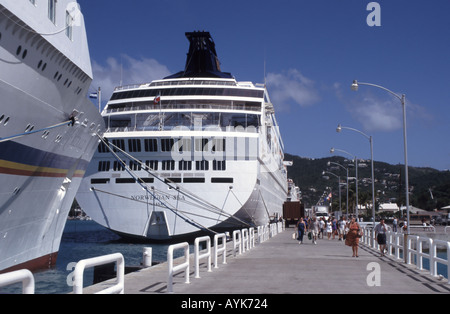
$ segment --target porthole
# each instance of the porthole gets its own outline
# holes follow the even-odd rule
[[[0,118],[0,124],[2,122],[5,116],[3,115],[1,115]]]
[[[39,70],[41,67],[43,62],[44,61],[40,60],[37,67]]]
[[[58,77],[59,73],[60,72],[56,72],[54,76],[54,80],[55,79]]]
[[[0,41],[2,38],[2,33],[0,31]]]
[[[42,68],[42,71],[46,71],[45,70],[47,66],[47,63],[45,63]]]
[[[42,137],[42,138],[47,139],[48,135],[49,137],[50,132],[47,130],[43,132]]]
[[[10,117],[7,117],[4,121],[4,125],[5,127],[8,123],[10,119]]]
[[[16,55],[19,56],[22,50],[22,46],[20,46],[17,48]]]
[[[25,59],[27,55],[27,51],[26,48],[23,52],[22,57],[22,59]]]

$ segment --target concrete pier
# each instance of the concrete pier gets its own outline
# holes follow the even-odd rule
[[[429,275],[429,271],[418,271],[415,266],[405,264],[400,260],[395,260],[390,257],[380,257],[379,252],[360,244],[359,257],[352,257],[352,250],[341,241],[324,239],[319,239],[316,246],[305,236],[304,243],[300,244],[292,238],[293,228],[289,228],[239,256],[234,257],[231,251],[233,245],[228,243],[227,264],[219,263],[219,268],[212,268],[212,272],[207,272],[206,260],[201,260],[200,278],[194,278],[194,261],[191,253],[190,272],[190,283],[186,285],[184,272],[177,273],[173,280],[173,294],[206,294],[210,295],[269,294],[342,294],[346,293],[359,294],[450,294],[450,286],[445,278],[440,280]],[[125,275],[125,294],[167,294],[168,264],[165,263]],[[111,283],[105,282],[85,289],[84,293],[92,293],[105,288]]]

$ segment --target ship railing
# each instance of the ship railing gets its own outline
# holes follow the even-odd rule
[[[188,284],[190,283],[189,278],[189,269],[190,265],[189,254],[189,243],[185,242],[176,244],[169,246],[168,251],[167,257],[168,261],[168,279],[167,290],[169,293],[173,293],[173,279],[175,272],[181,270],[185,270],[185,283]],[[184,262],[174,267],[174,250],[184,249]]]
[[[128,112],[135,111],[153,111],[158,112],[161,110],[206,110],[233,111],[237,110],[242,111],[261,112],[261,106],[257,106],[245,105],[231,103],[227,105],[213,104],[198,104],[192,103],[188,104],[172,103],[162,104],[161,106],[153,104],[153,99],[151,104],[137,104],[133,102],[127,103],[120,103],[120,106],[114,107],[114,103],[108,106],[105,112],[109,114],[114,113]]]
[[[20,270],[11,272],[0,275],[0,287],[8,286],[19,283],[22,283],[22,294],[35,294],[35,280],[33,274],[28,270],[24,269]]]
[[[195,243],[194,247],[195,253],[195,278],[200,278],[200,259],[207,258],[207,271],[211,273],[211,240],[209,236],[203,236],[205,237],[200,237],[195,239]],[[200,243],[204,243],[202,242],[206,242],[206,253],[200,254]]]
[[[155,131],[206,131],[210,131],[227,132],[252,133],[254,134],[259,133],[259,127],[250,126],[248,127],[244,127],[220,126],[212,124],[196,125],[191,125],[175,124],[165,124],[160,127],[159,124],[155,125],[143,126],[135,126],[117,127],[113,127],[109,126],[106,131],[107,133],[124,132],[132,132]]]
[[[424,259],[429,260],[429,274],[434,277],[440,277],[437,271],[437,264],[443,264],[447,269],[448,284],[450,284],[450,276],[448,275],[450,270],[450,241],[436,240],[429,237],[417,235],[410,235],[399,232],[388,231],[386,234],[386,255],[409,265],[415,265],[418,270],[423,271],[424,270]],[[371,246],[375,249],[379,250],[380,248],[374,237],[374,231],[369,228],[364,228],[364,233],[362,241],[366,245]],[[438,248],[445,253],[446,258],[438,257]]]
[[[83,281],[84,273],[85,269],[97,266],[113,263],[115,262],[117,270],[116,271],[117,275],[116,284],[108,288],[96,293],[97,294],[124,294],[124,284],[125,264],[123,255],[119,253],[113,254],[86,259],[80,261],[76,264],[75,269],[73,275],[73,294],[83,294]]]

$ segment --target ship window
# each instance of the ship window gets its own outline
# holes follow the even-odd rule
[[[99,162],[98,171],[100,172],[104,172],[109,171],[110,167],[110,161],[101,161]]]
[[[48,17],[55,25],[56,23],[56,4],[57,0],[49,0],[48,3]]]
[[[145,183],[154,183],[154,178],[140,178],[139,180],[143,181]]]
[[[162,163],[162,170],[166,171],[170,171],[175,169],[175,161],[173,160],[163,160]]]
[[[133,178],[116,178],[116,184],[129,184],[134,183],[137,181]]]
[[[116,161],[114,161],[113,168],[114,171],[124,171],[125,169],[125,167],[122,162]]]
[[[192,170],[192,161],[186,161],[183,160],[179,161],[179,170],[182,171],[188,171]]]
[[[124,139],[113,139],[112,142],[112,144],[118,147],[119,149],[124,150],[125,150],[125,144]],[[116,148],[114,148],[114,151],[116,152],[120,151]]]
[[[158,150],[157,139],[146,139],[144,140],[145,150],[147,152],[157,152]]]
[[[174,144],[174,139],[161,139],[161,149],[163,152],[167,152],[171,151]]]
[[[154,160],[147,160],[145,163],[147,167],[151,169],[152,170],[157,171],[158,169],[158,161]]]
[[[67,10],[66,12],[66,36],[71,40],[72,40],[73,34],[73,18],[69,12]]]
[[[48,0],[48,17],[50,21],[52,21],[53,24],[56,24],[56,0]]]
[[[140,139],[130,139],[128,140],[129,152],[141,152],[141,143]]]
[[[183,138],[178,141],[179,148],[179,152],[190,152],[191,150],[191,138]]]
[[[226,162],[224,159],[223,161],[213,160],[213,170],[216,171],[225,171],[226,169]]]
[[[132,171],[140,171],[141,169],[141,163],[133,160],[132,159],[129,163],[129,166]]]
[[[184,178],[183,181],[185,183],[205,183],[205,178]]]
[[[91,179],[91,184],[106,184],[110,182],[110,179]]]
[[[232,178],[224,178],[216,177],[214,178],[215,177],[211,178],[211,183],[233,183],[234,179]]]
[[[200,160],[202,161],[196,161],[196,170],[201,171],[205,171],[209,170],[209,161],[205,160]]]
[[[225,139],[212,139],[212,150],[213,152],[218,151],[225,151]]]
[[[103,142],[101,142],[98,147],[98,152],[101,153],[105,153],[109,152],[109,150],[105,143]]]
[[[208,141],[208,139],[203,139],[203,138],[201,139],[195,139],[195,151],[197,152],[201,152],[205,150],[203,149],[207,149]]]

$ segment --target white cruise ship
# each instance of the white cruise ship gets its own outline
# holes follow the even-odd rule
[[[25,268],[34,271],[54,266],[67,216],[86,169],[100,141],[95,134],[104,132],[104,123],[98,109],[86,98],[92,79],[92,72],[83,17],[75,0],[0,0],[0,273]]]
[[[164,79],[138,85],[117,87],[102,114],[106,123],[105,141],[101,143],[88,169],[76,198],[83,210],[94,220],[122,236],[145,240],[169,240],[227,228],[237,228],[261,225],[281,216],[283,203],[287,196],[287,184],[286,169],[283,163],[283,145],[274,113],[274,109],[264,85],[256,85],[250,82],[238,82],[228,73],[221,72],[213,40],[208,32],[185,33],[190,43],[185,70]]]

